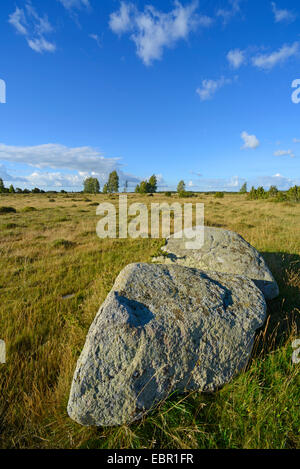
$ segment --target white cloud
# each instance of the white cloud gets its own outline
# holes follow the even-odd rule
[[[57,144],[48,144],[33,146],[11,146],[0,143],[0,160],[12,161],[18,163],[24,163],[39,168],[45,168],[64,169],[82,171],[108,171],[115,168],[118,164],[119,158],[105,158],[100,151],[91,147],[78,147],[72,148]]]
[[[43,16],[45,17],[40,17],[32,6],[30,2],[25,4],[25,9],[30,20],[32,20],[34,24],[33,23],[34,29],[36,34],[41,35],[45,34],[50,33],[54,30],[48,19],[46,15]]]
[[[39,171],[35,171],[25,178],[23,178],[27,185],[32,187],[47,188],[65,188],[82,189],[83,182],[88,177],[92,176],[98,179],[102,188],[108,179],[108,172],[98,172],[92,171],[90,172],[80,171],[74,174],[70,174],[62,172]],[[140,178],[137,178],[118,169],[118,172],[120,180],[120,188],[128,180],[129,187],[140,182]]]
[[[241,12],[240,11],[240,6],[241,0],[229,0],[229,7],[227,8],[222,9],[218,9],[216,14],[223,19],[223,23],[226,24],[236,15]]]
[[[23,181],[26,181],[26,179],[22,177],[15,177],[8,173],[6,168],[4,165],[0,164],[0,178],[5,182]]]
[[[77,25],[80,29],[81,27],[78,17],[78,12],[83,10],[87,11],[91,11],[91,7],[90,0],[58,0],[67,11],[69,15]]]
[[[132,3],[121,2],[120,9],[110,15],[109,25],[112,31],[117,34],[131,33],[130,38],[136,45],[137,55],[141,58],[145,65],[150,65],[155,60],[161,59],[165,48],[173,47],[179,40],[187,39],[190,32],[196,30],[199,26],[208,27],[212,22],[211,18],[197,14],[196,10],[198,6],[198,2],[194,1],[190,4],[184,6],[177,0],[174,3],[174,9],[168,13],[164,13],[155,9],[152,5],[147,5],[143,12],[138,10]]]
[[[261,186],[268,188],[272,185],[276,185],[280,190],[286,190],[295,185],[300,185],[300,178],[289,178],[278,173],[272,176],[259,176],[254,179],[248,178],[242,178],[238,176],[233,176],[230,178],[202,178],[198,180],[193,181],[193,189],[200,191],[226,191],[233,192],[238,191],[246,181],[249,189],[252,186],[256,187]]]
[[[35,9],[34,9],[29,1],[25,5],[24,9],[19,9],[17,6],[14,13],[9,16],[9,22],[15,29],[17,33],[24,36],[30,48],[39,53],[45,52],[54,52],[56,48],[55,44],[46,39],[45,36],[53,31],[53,27],[49,22],[47,16],[39,16]]]
[[[201,87],[197,88],[196,92],[200,97],[201,101],[205,101],[211,99],[218,90],[224,86],[233,82],[231,81],[233,80],[222,77],[219,79],[214,80],[212,79],[206,79],[202,81]]]
[[[18,33],[22,34],[23,35],[27,35],[27,23],[25,15],[24,10],[20,9],[17,6],[15,12],[10,15],[9,18],[9,23],[14,26]]]
[[[130,183],[135,183],[140,182],[141,178],[134,176],[123,171],[123,166],[120,162],[120,158],[105,158],[97,149],[90,147],[78,147],[72,148],[57,144],[47,144],[35,146],[9,146],[4,144],[0,144],[0,159],[3,161],[25,164],[37,169],[29,176],[24,179],[31,185],[48,186],[54,186],[54,180],[59,185],[71,186],[75,185],[80,186],[82,182],[87,176],[96,176],[102,184],[107,181],[107,177],[111,171],[117,170],[120,178],[120,184],[126,180]],[[64,173],[66,171],[72,172],[73,174]],[[61,172],[54,172],[57,168]]]
[[[243,149],[255,149],[261,144],[255,135],[250,135],[245,131],[244,130],[241,134],[241,137],[244,141],[244,145],[240,148]]]
[[[286,177],[282,175],[278,173],[272,176],[263,176],[256,179],[251,185],[258,186],[262,186],[266,188],[268,188],[272,185],[276,185],[279,190],[287,190],[291,187],[295,185],[300,185],[300,178],[292,178]]]
[[[237,176],[234,176],[230,178],[202,178],[194,181],[190,181],[187,185],[189,188],[193,187],[194,190],[203,191],[233,191],[238,190],[245,181],[244,179]]]
[[[243,184],[244,180],[239,178],[238,176],[234,176],[227,182],[228,187],[234,188],[238,188]]]
[[[89,0],[59,0],[60,3],[68,10],[75,9],[79,9],[83,7],[90,8],[90,4]]]
[[[300,143],[300,139],[294,138],[293,141],[293,143]]]
[[[99,36],[100,35],[94,34],[89,34],[89,37],[94,40],[97,44],[100,49],[102,46],[101,40]]]
[[[56,46],[52,43],[51,43],[44,38],[37,38],[33,39],[29,39],[28,41],[28,45],[35,51],[41,53],[45,51],[52,52],[54,52],[56,48]]]
[[[36,171],[26,177],[26,181],[29,186],[43,188],[47,188],[51,187],[62,188],[62,187],[69,188],[74,188],[79,187],[82,185],[85,178],[77,174],[65,174],[58,172],[46,172]]]
[[[253,58],[252,61],[253,65],[259,68],[265,69],[267,70],[272,68],[278,64],[281,64],[288,60],[289,58],[297,56],[299,52],[299,42],[295,42],[291,45],[283,45],[279,50],[274,52],[270,54],[261,54]]]
[[[296,19],[296,15],[292,12],[286,9],[281,9],[277,8],[277,6],[275,2],[272,2],[271,5],[272,5],[272,9],[274,14],[274,18],[276,23],[281,22],[292,22]]]
[[[293,159],[295,156],[292,150],[279,150],[274,152],[274,156],[291,156]]]
[[[159,186],[164,185],[166,184],[166,180],[165,182],[164,178],[162,174],[156,174],[155,177],[156,175],[157,182]]]
[[[112,31],[117,34],[121,34],[130,31],[134,26],[135,16],[138,15],[138,11],[134,5],[130,3],[121,2],[119,11],[112,13],[110,17],[109,25]]]
[[[230,50],[227,55],[227,58],[230,64],[234,69],[238,69],[240,66],[244,64],[246,60],[244,51],[243,51],[239,49],[233,49],[235,50]]]

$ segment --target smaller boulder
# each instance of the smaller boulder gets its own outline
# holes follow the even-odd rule
[[[166,255],[153,258],[152,261],[156,263],[175,265],[181,265],[189,267],[197,268],[204,271],[213,271],[245,276],[253,280],[263,293],[266,299],[269,300],[276,298],[279,294],[278,286],[274,278],[261,254],[238,234],[232,231],[219,228],[204,226],[204,245],[199,249],[187,249],[186,244],[189,240],[183,230],[179,239],[175,237],[179,235],[178,233],[167,238],[166,245],[161,248],[166,252]]]

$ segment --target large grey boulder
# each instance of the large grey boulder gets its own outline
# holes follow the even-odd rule
[[[266,299],[273,299],[277,297],[279,293],[278,286],[274,278],[261,254],[238,234],[234,232],[219,228],[204,226],[204,243],[202,248],[198,249],[187,249],[186,246],[188,239],[183,231],[179,240],[173,235],[168,238],[165,245],[162,248],[166,255],[158,257],[152,259],[153,262],[157,262],[165,264],[177,264],[200,269],[206,271],[214,271],[246,276],[253,280],[263,293]]]
[[[267,305],[261,292],[249,278],[213,272],[207,273],[191,268],[150,264],[129,264],[119,275],[111,291],[102,305],[91,326],[75,371],[68,404],[68,412],[71,418],[83,425],[107,426],[130,423],[140,418],[156,404],[176,390],[180,392],[191,390],[214,391],[226,383],[246,365],[252,348],[255,331],[264,323]]]

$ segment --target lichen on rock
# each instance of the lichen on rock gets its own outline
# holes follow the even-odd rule
[[[140,418],[174,391],[182,392],[191,390],[214,391],[232,379],[247,363],[252,348],[255,331],[265,322],[266,304],[262,293],[248,277],[214,272],[206,272],[178,265],[129,264],[119,275],[111,291],[102,305],[91,326],[75,371],[68,404],[68,412],[71,418],[83,425],[109,426],[130,423]]]
[[[210,227],[204,226],[204,243],[201,249],[186,249],[187,238],[183,230],[181,238],[177,238],[178,233],[169,237],[166,242],[166,245],[161,248],[165,255],[153,258],[151,262],[170,265],[177,264],[200,269],[206,271],[213,271],[246,276],[253,280],[263,293],[266,299],[273,299],[277,297],[279,293],[278,286],[274,278],[261,254],[238,234],[221,228]]]

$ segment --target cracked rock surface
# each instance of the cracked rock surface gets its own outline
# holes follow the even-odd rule
[[[114,285],[93,321],[75,371],[68,404],[68,412],[71,418],[83,425],[109,426],[130,423],[140,418],[161,401],[176,390],[180,392],[189,390],[214,391],[226,383],[245,366],[249,358],[256,329],[263,325],[266,314],[266,304],[262,293],[248,277],[214,272],[206,272],[178,265],[130,264],[119,274]]]
[[[173,235],[168,238],[166,244],[162,249],[167,255],[158,257],[152,259],[152,261],[164,264],[177,264],[200,269],[206,271],[214,271],[246,276],[253,280],[263,293],[266,299],[273,299],[277,297],[279,293],[278,286],[274,278],[261,254],[238,234],[221,228],[210,227],[204,226],[204,244],[202,248],[198,249],[186,249],[186,242],[189,240],[184,236],[180,239],[176,239],[176,235]]]

